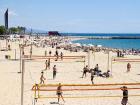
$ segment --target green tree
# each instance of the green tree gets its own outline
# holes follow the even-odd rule
[[[15,34],[18,33],[18,29],[15,27],[11,27],[10,29],[9,27],[9,31],[11,34]]]
[[[0,35],[2,35],[6,33],[6,28],[4,26],[0,26]]]

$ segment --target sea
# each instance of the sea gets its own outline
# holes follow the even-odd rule
[[[125,49],[133,49],[131,48],[135,49],[140,50],[140,33],[138,34],[133,34],[127,33],[123,34],[119,33],[115,34],[117,33],[68,33],[64,35],[72,36],[76,36],[80,37],[78,36],[85,37],[93,37],[91,36],[95,37],[99,36],[100,37],[136,37],[133,39],[126,38],[122,39],[86,39],[73,41],[73,43],[88,44],[98,45],[102,45],[104,47],[110,48]],[[139,37],[138,39],[136,38]]]

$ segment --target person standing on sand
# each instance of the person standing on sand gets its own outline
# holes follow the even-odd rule
[[[123,92],[123,97],[121,103],[122,105],[126,105],[128,101],[128,91],[126,86],[124,86],[120,88]]]
[[[60,55],[62,61],[63,59],[63,53],[61,51]]]
[[[55,53],[56,56],[58,56],[58,50],[56,50]]]
[[[59,85],[57,88],[57,92],[56,93],[58,97],[58,102],[59,104],[60,96],[65,103],[63,96],[62,95],[62,87],[60,82]]]
[[[25,51],[22,51],[22,55],[23,57],[25,53],[23,52]]]
[[[86,74],[88,71],[88,66],[86,65],[87,66],[83,68],[83,72],[82,79],[85,75],[86,78]]]
[[[45,56],[47,56],[47,49],[45,52]]]
[[[46,59],[45,64],[45,70],[47,70],[48,66],[48,61]]]
[[[48,67],[50,70],[50,57],[48,60]]]
[[[57,78],[56,77],[57,69],[56,70],[56,65],[54,65],[53,70],[53,79]]]
[[[127,72],[130,72],[131,66],[131,64],[129,62],[127,65]]]
[[[95,70],[96,71],[100,70],[99,69],[98,63],[97,65],[96,63]]]
[[[91,74],[91,81],[93,85],[94,83],[93,81],[95,73],[92,69]]]
[[[40,83],[40,84],[44,84],[44,80],[46,80],[46,78],[44,76],[44,72],[41,72]]]
[[[54,61],[57,61],[59,57],[58,50],[55,51],[56,60]]]
[[[30,59],[32,55],[32,49],[30,49]]]
[[[94,69],[95,69],[95,75],[100,76],[101,71],[99,69],[99,65],[97,63]]]
[[[50,51],[49,51],[49,55],[50,57],[52,52]]]
[[[11,50],[10,43],[8,46],[8,50],[10,51]]]

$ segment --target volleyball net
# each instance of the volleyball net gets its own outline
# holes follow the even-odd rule
[[[130,63],[140,63],[140,58],[122,58],[114,57],[116,58],[112,57],[111,60],[111,73],[112,75],[113,68],[113,64],[118,63],[127,63],[125,64]]]
[[[50,59],[52,62],[52,60],[56,61],[67,62],[69,61],[74,62],[72,61],[77,62],[81,62],[85,63],[86,57],[87,56],[62,56],[64,57],[58,56],[47,56],[35,55],[29,56],[31,55],[24,55],[24,59],[29,60],[46,60]]]
[[[112,58],[112,61],[115,62],[140,62],[140,58]]]
[[[140,83],[115,83],[113,84],[92,84],[94,85],[88,84],[64,84],[60,85],[62,86],[63,97],[66,98],[110,98],[117,97],[115,98],[119,97],[118,98],[122,97],[122,92],[120,95],[121,90],[120,87],[125,86],[127,86],[127,89],[131,91],[131,94],[129,94],[129,97],[140,97],[140,92],[139,94],[140,87]],[[32,90],[34,93],[34,97],[35,99],[52,98],[57,98],[56,92],[57,90],[58,84],[35,84],[34,86],[33,84]]]

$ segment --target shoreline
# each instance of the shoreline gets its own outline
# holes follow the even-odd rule
[[[115,39],[113,40],[118,39],[118,40],[121,39],[119,40],[123,39],[121,40],[126,39],[130,40],[129,39],[131,40],[132,39],[136,39],[137,40],[138,39],[139,41],[140,37],[139,38],[137,37],[118,37],[120,36],[116,37],[118,36],[114,37],[100,37],[96,36],[98,37],[91,36],[93,37],[85,36],[71,36],[69,37],[73,40],[70,42],[74,43],[72,42],[76,43],[80,43],[82,47],[82,45],[86,45],[85,44],[85,43],[82,44],[83,43],[77,42],[73,42],[76,41],[84,40],[88,40],[92,39],[90,40],[95,39],[95,40],[98,39],[96,40],[100,39],[104,39],[107,40],[105,39],[110,40],[108,39],[112,40]],[[105,46],[101,44],[94,44],[94,46],[101,45],[102,45],[103,48],[107,48],[111,49],[109,48],[114,49],[127,50],[133,50],[131,49],[136,50],[140,50],[140,48],[132,48],[134,47],[130,48],[119,48],[115,47],[111,46],[113,47],[109,46]],[[91,44],[93,43],[90,43],[86,44],[88,47],[89,44]]]
[[[85,39],[83,38],[90,39],[140,39],[140,36],[67,36],[69,37],[74,38],[78,38]]]

